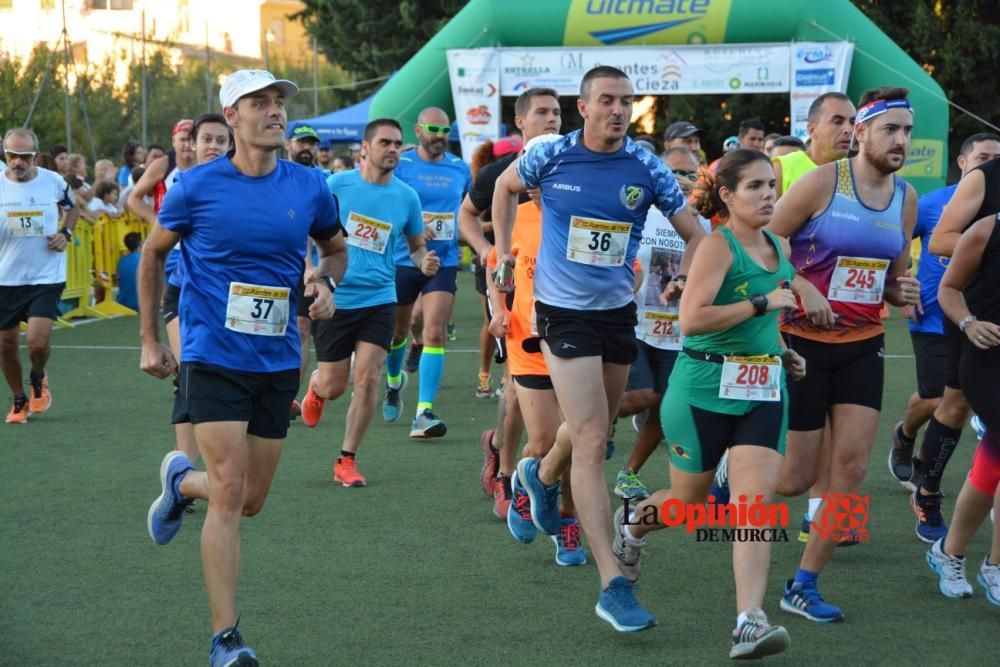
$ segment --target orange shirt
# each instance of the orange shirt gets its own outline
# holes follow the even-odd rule
[[[518,206],[512,235],[511,252],[515,259],[514,274],[514,297],[510,314],[509,331],[507,337],[507,354],[511,375],[550,375],[542,353],[530,353],[523,350],[523,343],[527,338],[538,337],[531,331],[534,320],[534,282],[535,264],[541,241],[541,211],[533,202],[529,201]],[[486,261],[491,272],[496,269],[497,261],[495,250],[491,250]]]

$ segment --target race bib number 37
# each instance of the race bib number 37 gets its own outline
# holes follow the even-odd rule
[[[835,269],[832,275],[828,292],[828,300],[833,301],[868,304],[881,304],[886,276],[890,261],[886,260],[850,257],[838,257]]]
[[[455,239],[455,217],[453,213],[439,213],[424,211],[422,213],[425,229],[429,229],[434,235],[433,240],[440,241],[450,241]]]
[[[567,259],[579,263],[597,266],[622,266],[624,262],[631,232],[632,224],[571,216],[566,255]]]
[[[6,230],[8,235],[22,237],[36,237],[45,235],[44,224],[44,216],[43,212],[39,210],[23,211],[14,211],[12,210],[7,212],[6,221]]]
[[[225,327],[231,330],[253,335],[274,336],[284,336],[289,318],[289,288],[273,287],[231,282],[230,287],[227,308]]]
[[[352,211],[349,215],[347,221],[347,244],[379,254],[384,254],[385,250],[392,228],[390,224],[379,220],[362,215]]]
[[[744,357],[730,356],[724,361],[720,384],[719,397],[733,400],[780,401],[781,362],[779,357],[766,356]]]

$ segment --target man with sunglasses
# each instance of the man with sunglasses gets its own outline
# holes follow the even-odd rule
[[[423,323],[416,322],[414,329],[422,329],[424,346],[419,361],[420,378],[417,407],[410,434],[410,438],[431,438],[444,436],[448,428],[431,410],[443,374],[445,331],[453,310],[459,254],[457,220],[460,205],[471,184],[471,171],[461,158],[447,151],[448,136],[451,129],[447,114],[439,108],[429,107],[420,112],[415,130],[420,145],[401,154],[396,172],[397,177],[415,190],[420,199],[428,251],[434,251],[440,259],[440,270],[435,274],[427,276],[413,263],[407,243],[400,237],[395,248],[397,309],[395,329],[391,349],[386,362],[388,386],[383,406],[383,417],[390,422],[398,420],[402,410],[401,392],[403,387],[402,367],[415,301],[422,295]]]
[[[59,316],[58,305],[66,281],[66,261],[64,253],[70,241],[79,213],[73,206],[68,185],[59,174],[33,165],[38,149],[38,138],[31,129],[20,128],[7,131],[3,141],[3,155],[7,165],[0,179],[0,209],[2,213],[0,236],[0,364],[13,396],[11,409],[4,421],[9,424],[25,424],[30,415],[44,412],[51,406],[52,398],[48,389],[45,367],[50,355],[50,337],[52,322]],[[31,369],[29,377],[31,395],[25,394],[19,351],[21,322],[27,322],[27,343]]]

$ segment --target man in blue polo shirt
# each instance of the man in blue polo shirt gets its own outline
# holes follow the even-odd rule
[[[321,258],[316,280],[305,291],[315,299],[309,313],[315,320],[329,319],[334,309],[333,290],[346,269],[347,255],[336,204],[318,171],[277,158],[287,121],[285,99],[299,92],[297,86],[258,69],[233,72],[223,83],[219,98],[225,118],[236,138],[235,153],[184,171],[168,194],[145,246],[139,277],[143,371],[162,379],[177,371],[177,362],[159,340],[156,313],[162,290],[164,263],[171,248],[183,239],[182,254],[188,277],[180,298],[182,351],[179,400],[185,401],[207,472],[195,472],[189,458],[179,450],[168,453],[160,467],[161,494],[148,510],[148,530],[156,544],[168,543],[180,528],[184,507],[195,497],[209,501],[200,545],[213,629],[210,657],[213,665],[257,665],[255,652],[244,644],[236,627],[235,600],[240,560],[240,518],[258,514],[266,498],[288,429],[288,409],[298,386],[299,342],[295,319],[296,285],[302,273],[307,236],[317,244]]]
[[[420,199],[428,250],[433,250],[440,259],[441,270],[429,277],[414,265],[408,245],[401,239],[397,240],[395,258],[398,268],[396,275],[398,307],[394,337],[387,362],[388,388],[383,407],[383,417],[390,422],[396,421],[401,413],[402,365],[406,350],[406,339],[411,323],[414,302],[422,295],[423,315],[422,329],[424,345],[419,364],[419,390],[417,407],[410,434],[411,438],[430,438],[444,436],[448,427],[431,412],[444,368],[445,331],[453,310],[459,256],[457,218],[461,203],[471,184],[471,172],[462,159],[446,151],[450,126],[447,114],[438,108],[430,107],[420,112],[415,130],[419,141],[419,147],[401,154],[396,176],[417,191]]]
[[[317,325],[315,334],[318,368],[313,374],[302,407],[303,420],[308,427],[316,427],[322,415],[325,400],[339,398],[347,388],[354,354],[354,384],[341,451],[333,466],[334,480],[345,487],[366,487],[366,480],[356,469],[356,452],[376,410],[382,369],[392,339],[396,309],[396,292],[394,251],[398,238],[404,238],[413,261],[425,276],[433,276],[441,264],[434,251],[427,252],[423,235],[424,227],[419,198],[414,190],[394,176],[402,144],[402,128],[396,120],[383,118],[370,121],[364,131],[363,148],[366,158],[360,169],[340,172],[329,177],[327,183],[339,203],[341,222],[347,232],[349,268],[338,288],[338,309],[333,318]]]
[[[556,444],[543,459],[521,459],[512,482],[515,495],[522,489],[530,498],[533,522],[550,536],[558,533],[561,524],[558,503],[560,476],[572,459],[572,486],[577,512],[599,569],[602,591],[595,612],[619,631],[642,631],[657,623],[635,598],[631,582],[621,575],[610,541],[611,507],[603,473],[608,427],[624,392],[630,365],[638,354],[635,340],[636,308],[633,300],[634,264],[649,206],[656,205],[688,245],[680,271],[684,274],[691,253],[705,233],[688,209],[687,201],[672,175],[659,158],[626,137],[634,93],[628,75],[614,67],[598,66],[584,76],[577,105],[585,126],[555,142],[534,145],[498,179],[493,202],[493,217],[497,257],[512,267],[511,238],[517,193],[539,187],[542,198],[542,240],[535,273],[535,311],[542,349],[565,421],[558,431]]]

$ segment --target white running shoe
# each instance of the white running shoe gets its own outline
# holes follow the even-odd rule
[[[989,564],[987,556],[984,560],[977,577],[977,581],[986,591],[987,598],[992,604],[1000,606],[1000,564]]]
[[[966,578],[965,569],[965,558],[953,556],[944,552],[943,547],[944,537],[934,542],[926,554],[926,560],[931,569],[939,576],[939,588],[942,594],[950,598],[967,598],[972,597],[973,591]],[[1000,592],[1000,575],[996,578],[998,594]]]

